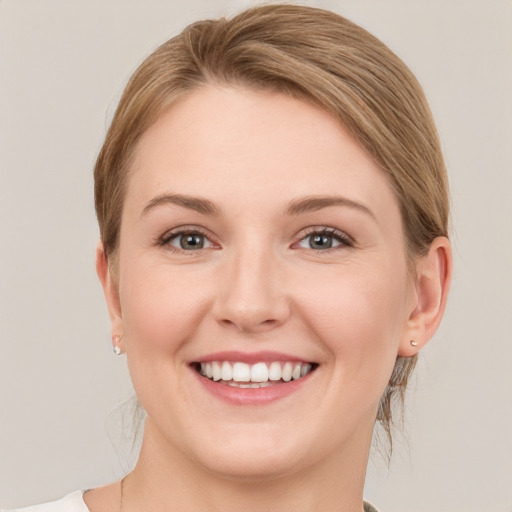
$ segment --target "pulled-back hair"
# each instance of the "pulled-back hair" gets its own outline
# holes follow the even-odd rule
[[[126,86],[95,166],[95,205],[105,252],[111,267],[115,266],[124,197],[132,160],[141,136],[171,104],[193,90],[208,84],[234,85],[279,92],[316,104],[337,118],[350,132],[386,175],[395,193],[401,209],[405,241],[411,270],[415,257],[426,253],[432,241],[439,236],[447,236],[449,209],[447,178],[437,133],[430,111],[419,83],[402,61],[384,44],[361,27],[332,12],[310,7],[290,5],[267,5],[249,9],[230,19],[208,20],[195,23],[162,45],[141,64]],[[416,362],[415,356],[410,358],[398,357],[389,383],[381,401],[377,417],[390,437],[392,403],[396,396],[402,403],[407,382]]]

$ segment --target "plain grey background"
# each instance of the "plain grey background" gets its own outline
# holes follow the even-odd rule
[[[76,489],[106,483],[120,476],[129,465],[129,410],[124,413],[127,429],[121,430],[123,411],[115,407],[132,394],[123,358],[112,356],[108,318],[94,270],[94,251],[98,236],[93,209],[92,166],[124,84],[139,62],[158,45],[194,20],[234,13],[257,2],[229,0],[106,0],[0,0],[0,506],[11,507],[54,499]],[[512,66],[512,2],[508,0],[326,0],[301,3],[332,9],[371,30],[411,66],[423,85],[437,121],[450,174],[453,203],[454,282],[444,325],[423,353],[408,399],[405,435],[395,434],[395,452],[389,470],[376,452],[369,465],[366,497],[380,506],[383,512],[512,511]]]

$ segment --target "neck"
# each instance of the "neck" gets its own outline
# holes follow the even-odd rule
[[[124,479],[122,512],[148,511],[167,512],[170,508],[184,512],[237,512],[241,510],[245,512],[281,512],[288,509],[297,512],[331,511],[348,512],[363,512],[362,498],[366,468],[371,439],[372,429],[362,435],[360,429],[357,434],[358,439],[349,442],[327,458],[323,457],[320,461],[298,471],[291,470],[285,474],[248,478],[235,478],[215,473],[201,466],[178,450],[168,446],[163,450],[153,428],[146,428],[141,452],[136,468]]]

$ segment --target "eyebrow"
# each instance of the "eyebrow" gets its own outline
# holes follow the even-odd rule
[[[212,202],[206,199],[180,194],[162,194],[150,200],[145,206],[142,212],[141,216],[145,215],[151,210],[161,205],[170,204],[176,205],[196,211],[201,214],[214,216],[219,215],[220,212],[217,206]]]
[[[367,214],[376,220],[374,213],[365,205],[357,201],[340,196],[308,196],[303,198],[294,200],[289,203],[284,213],[288,215],[298,215],[304,213],[315,211],[328,207],[335,206],[343,206],[353,208]]]
[[[343,206],[353,208],[361,211],[369,215],[376,220],[376,218],[372,211],[365,205],[357,201],[340,196],[309,196],[302,198],[293,200],[289,203],[284,212],[285,215],[298,215],[309,212],[316,211],[327,207],[336,206]],[[145,206],[142,212],[142,216],[158,206],[168,204],[172,204],[193,210],[205,215],[216,216],[220,214],[219,208],[212,202],[206,199],[180,194],[163,194],[150,200]]]

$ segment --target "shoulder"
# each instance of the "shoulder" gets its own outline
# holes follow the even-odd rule
[[[0,511],[1,512],[90,512],[83,499],[83,491],[77,491],[70,494],[59,500],[52,502],[9,511]]]
[[[21,509],[6,511],[8,510],[1,510],[0,512],[90,512],[83,499],[83,495],[84,491],[77,491],[70,494],[59,500],[39,505],[32,506]],[[367,502],[364,502],[364,512],[378,512],[378,510],[371,504]]]

